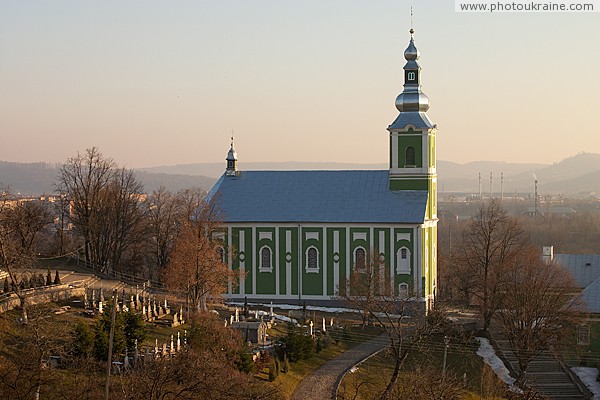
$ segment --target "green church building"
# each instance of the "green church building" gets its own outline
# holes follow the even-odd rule
[[[415,298],[431,306],[436,294],[437,262],[437,216],[436,127],[426,115],[430,103],[421,89],[421,68],[418,63],[419,52],[414,45],[412,28],[410,42],[405,52],[404,89],[395,101],[399,114],[389,127],[389,170],[307,171],[240,171],[233,140],[227,158],[226,171],[207,196],[219,211],[224,228],[219,237],[230,251],[223,252],[231,269],[239,272],[240,281],[235,285],[229,284],[227,298],[290,302],[328,303],[349,290],[348,280],[353,270],[370,263],[373,267],[377,287],[392,290],[398,297]]]

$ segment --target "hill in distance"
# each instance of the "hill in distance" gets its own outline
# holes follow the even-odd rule
[[[524,193],[534,193],[534,179],[538,179],[538,193],[569,196],[587,193],[600,193],[600,154],[588,153],[581,153],[552,164],[526,163],[512,163],[492,161],[481,161],[462,164],[439,160],[437,169],[440,193],[479,193],[479,177],[481,173],[481,191],[485,194],[490,193],[490,173],[492,174],[491,191],[497,195],[501,189],[500,180],[503,175],[502,191],[508,195],[513,192]],[[217,163],[200,163],[142,168],[136,170],[147,192],[151,192],[162,185],[173,192],[185,188],[198,187],[209,190],[224,172],[225,162]],[[26,195],[34,195],[55,192],[55,183],[59,173],[60,165],[44,163],[20,163],[0,161],[0,183],[11,186],[14,192]],[[240,170],[376,170],[387,169],[388,165],[383,163],[371,164],[325,162],[295,162],[248,162],[240,163]]]
[[[41,163],[21,163],[0,161],[0,184],[3,186],[9,186],[15,194],[19,193],[24,196],[32,196],[44,194],[51,194],[56,192],[56,184],[60,171],[60,165],[56,164]],[[136,171],[147,192],[151,192],[161,186],[163,186],[167,189],[175,192],[182,189],[198,187],[208,190],[214,185],[216,179],[198,175],[154,173],[142,171]]]

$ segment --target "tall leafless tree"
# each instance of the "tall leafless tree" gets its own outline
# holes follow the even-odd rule
[[[565,345],[572,344],[576,328],[583,318],[583,307],[573,278],[567,270],[555,263],[542,260],[540,252],[532,247],[516,261],[516,266],[508,271],[506,278],[509,295],[505,297],[502,310],[498,312],[496,318],[508,339],[518,361],[519,367],[517,383],[522,385],[525,372],[530,361],[543,351],[553,349],[558,350]]]
[[[460,282],[466,282],[472,286],[471,294],[478,302],[483,322],[484,331],[488,330],[493,317],[502,305],[506,294],[506,275],[515,264],[515,260],[522,255],[527,247],[527,239],[519,223],[508,215],[497,199],[493,199],[487,203],[482,203],[476,215],[472,217],[453,255],[453,261],[457,266],[455,272],[464,275]]]
[[[144,189],[132,170],[117,167],[113,160],[103,157],[97,148],[93,147],[70,159],[63,165],[58,181],[58,190],[69,199],[72,211],[71,219],[78,233],[83,237],[85,259],[98,267],[101,272],[118,268],[126,251],[138,241],[143,231],[144,215],[141,194]]]

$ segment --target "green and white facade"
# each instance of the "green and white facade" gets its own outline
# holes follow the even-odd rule
[[[390,149],[389,171],[239,171],[236,151],[232,145],[228,154],[226,171],[208,196],[219,211],[225,226],[218,236],[224,243],[224,254],[231,269],[239,272],[239,284],[229,286],[228,297],[293,302],[326,302],[349,290],[347,281],[355,266],[369,261],[370,256],[375,258],[376,291],[393,289],[398,296],[416,297],[430,304],[435,298],[437,273],[437,223],[436,128],[427,117],[428,99],[421,91],[420,80],[419,54],[414,44],[411,31],[411,41],[404,54],[406,59],[404,89],[395,102],[400,114],[388,128]]]

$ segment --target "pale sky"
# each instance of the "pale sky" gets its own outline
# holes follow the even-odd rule
[[[414,7],[415,43],[421,52],[423,90],[431,100],[430,117],[438,126],[438,158],[462,163],[479,160],[551,163],[583,151],[600,153],[600,13],[522,13],[471,14],[454,12],[454,0],[340,0],[290,1],[275,0],[187,1],[24,1],[0,0],[0,160],[61,162],[94,145],[121,164],[135,167],[224,161],[233,129],[241,169],[244,161],[318,161],[384,163],[388,160],[388,126],[398,114],[393,102],[402,89],[403,52],[409,41],[410,5]]]

